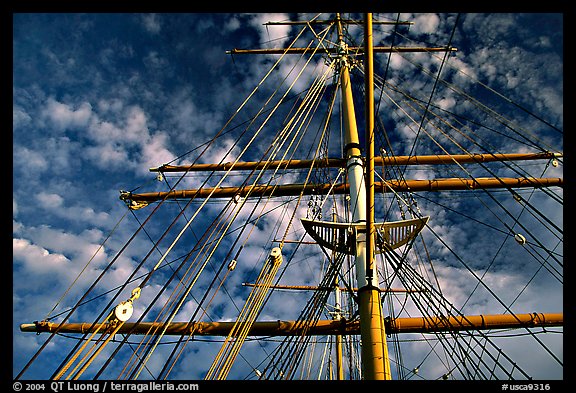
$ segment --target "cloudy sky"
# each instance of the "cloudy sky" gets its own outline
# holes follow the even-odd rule
[[[283,47],[300,31],[298,27],[264,26],[263,22],[311,18],[316,15],[262,14],[65,14],[18,13],[13,16],[13,375],[17,375],[47,336],[21,333],[18,325],[42,319],[71,307],[126,241],[146,215],[134,216],[119,198],[119,190],[153,191],[166,189],[148,169],[166,163],[187,163],[198,157],[202,145],[218,133],[279,56],[231,56],[225,52],[234,48]],[[447,46],[453,32],[452,45],[458,49],[442,66],[443,54],[377,55],[376,68],[391,86],[383,92],[379,107],[397,155],[410,154],[413,145],[418,154],[444,153],[427,139],[440,134],[432,127],[424,127],[431,134],[416,131],[421,120],[405,91],[425,104],[434,90],[430,111],[453,114],[483,146],[505,153],[563,150],[563,14],[401,14],[400,19],[415,22],[410,28],[377,27],[374,34],[374,45]],[[443,197],[427,194],[415,198],[425,215],[431,215],[430,228],[424,235],[436,265],[436,272],[450,301],[470,313],[503,313],[505,309],[470,277],[478,277],[516,312],[562,312],[562,234],[544,231],[535,211],[526,212],[505,193],[463,199],[455,192]],[[231,124],[229,134],[222,135],[199,162],[231,161],[241,153],[234,141],[242,138],[234,127],[245,123],[257,112],[258,104],[247,104]],[[152,244],[142,236],[118,260],[101,291],[119,287]],[[522,191],[522,195],[558,227],[562,228],[561,189],[555,188],[552,195]],[[531,263],[530,253],[520,254],[507,228],[513,227],[503,209],[526,220],[521,229],[533,231],[538,255]],[[528,360],[525,366],[537,378],[562,378],[562,366],[540,350],[537,364]],[[297,294],[277,300],[271,297],[271,306],[264,310],[263,319],[284,319],[281,309],[295,310],[304,300]],[[462,176],[459,170],[429,167],[421,169],[407,168],[406,177],[427,179]],[[301,255],[307,267],[285,277],[290,284],[317,284],[317,267],[309,267],[308,250]],[[562,165],[552,166],[550,161],[538,161],[521,168],[534,177],[562,177]],[[296,60],[288,59],[287,65],[278,66],[270,80],[293,79]],[[249,365],[234,375],[241,379],[263,359],[247,351],[242,361]],[[232,320],[238,311],[219,298],[214,313]],[[562,360],[562,334],[554,334],[546,342]],[[271,139],[260,142],[241,160],[258,159]],[[251,240],[266,240],[275,227],[261,224]],[[309,69],[292,87],[296,93],[304,91],[306,82],[313,81]],[[255,275],[253,261],[233,283],[238,284]],[[510,345],[497,342],[521,359],[524,342]],[[90,267],[62,301],[62,295],[90,260]],[[41,367],[32,367],[25,378],[49,378]],[[77,312],[74,322],[96,317],[91,308]],[[330,71],[319,57],[308,67],[318,72]],[[216,353],[199,345],[194,354],[210,357]],[[99,246],[113,229],[118,237],[99,250]],[[493,167],[498,174],[514,178],[510,168]],[[195,187],[202,181],[194,175],[181,184]],[[378,20],[396,20],[398,14],[375,14]],[[186,319],[196,303],[192,300],[180,315]],[[464,135],[453,135],[459,145],[471,145]],[[459,251],[464,263],[446,250],[446,244]],[[192,371],[183,366],[175,375],[184,378]],[[434,82],[439,68],[448,84]],[[463,93],[475,96],[486,109],[481,109]],[[211,214],[223,207],[215,203],[206,207]],[[506,120],[493,116],[491,110],[506,113]],[[253,341],[247,347],[268,353]],[[162,231],[150,229],[149,237],[157,238]],[[484,168],[474,176],[492,177]],[[246,254],[258,256],[258,251],[247,246]],[[360,34],[359,28],[350,28],[349,35]],[[141,299],[153,299],[153,289]],[[280,208],[270,216],[281,218]],[[412,105],[406,112],[399,103]],[[339,155],[338,145],[330,157]],[[280,201],[267,208],[280,207]]]

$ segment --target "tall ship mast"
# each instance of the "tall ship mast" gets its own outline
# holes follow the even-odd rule
[[[563,158],[561,143],[538,138],[446,79],[445,75],[469,76],[452,65],[459,52],[452,41],[459,17],[448,41],[435,45],[396,45],[393,37],[400,37],[414,22],[401,20],[379,20],[369,13],[359,18],[333,14],[302,20],[270,22],[266,27],[287,26],[297,34],[284,48],[230,49],[236,65],[255,56],[268,56],[270,67],[214,137],[176,160],[149,168],[157,183],[119,194],[128,214],[138,222],[132,235],[108,257],[102,273],[65,308],[41,320],[21,321],[22,334],[36,333],[45,340],[15,378],[23,379],[38,366],[46,371],[49,379],[289,379],[382,380],[457,379],[532,379],[534,370],[524,366],[527,357],[537,356],[561,371],[564,359],[557,340],[563,330],[562,304],[551,310],[521,310],[523,292],[537,290],[541,280],[563,287],[561,213],[550,217],[540,206],[562,212],[563,180],[558,170]],[[531,276],[513,299],[503,295],[507,285],[496,273],[507,260],[523,258]],[[405,89],[410,82],[388,77],[389,68],[402,66],[429,76],[429,84],[420,91]],[[107,280],[129,258],[129,277],[119,286],[109,287]],[[463,99],[461,109],[438,105],[437,95],[451,93]],[[502,135],[530,146],[517,151],[515,143],[494,146],[494,135]],[[380,28],[393,29],[392,42],[374,44]],[[458,236],[469,240],[465,255],[453,247]],[[54,344],[60,348],[56,362],[43,360]],[[465,222],[466,233],[451,231],[450,220]],[[523,351],[506,343],[514,339],[525,343]],[[484,94],[500,94],[483,85]],[[264,106],[251,105],[256,96]],[[427,60],[410,65],[414,58]]]

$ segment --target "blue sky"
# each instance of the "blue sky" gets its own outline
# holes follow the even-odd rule
[[[196,157],[196,149],[217,134],[277,58],[273,56],[232,56],[225,53],[229,49],[283,46],[295,34],[297,28],[262,26],[263,22],[294,19],[294,14],[138,14],[14,13],[13,19],[13,375],[17,374],[47,336],[19,333],[18,324],[44,319],[126,211],[118,190],[165,190],[148,169],[168,162],[185,163]],[[459,51],[450,56],[442,76],[491,108],[505,112],[529,140],[562,152],[563,106],[563,15],[499,13],[495,14],[461,14],[452,43]],[[457,200],[455,193],[444,198],[433,194],[417,200],[426,215],[432,215],[430,227],[453,247],[458,248],[480,274],[490,257],[477,257],[495,244],[491,233],[453,213],[443,205],[497,225],[502,212],[483,210],[482,201]],[[494,269],[483,278],[508,302],[522,292],[513,309],[517,312],[562,312],[562,288],[552,273],[539,273],[526,291],[521,288],[538,267],[513,250],[499,255]],[[483,141],[503,152],[532,152],[534,146],[507,130],[485,112],[478,111],[455,90],[441,84],[435,89],[434,106],[500,129],[498,134],[482,129],[477,130]],[[426,101],[435,79],[425,78],[413,63],[437,73],[443,54],[391,57],[387,81]],[[413,27],[400,29],[399,45],[446,45],[456,19],[456,14],[403,14],[400,18],[413,21]],[[474,284],[465,284],[465,271],[428,232],[426,235],[446,290],[454,292],[451,302],[461,305]],[[381,112],[398,154],[408,154],[416,135],[404,112],[392,104],[403,98],[390,92],[390,99],[383,98]],[[130,213],[119,231],[120,238],[99,251],[83,279],[58,307],[60,311],[72,305],[138,225]],[[123,282],[150,242],[141,237],[121,260],[102,288],[111,289]],[[221,137],[201,162],[219,162],[230,148],[233,157],[241,151],[232,144],[239,130]],[[562,227],[562,206],[539,193],[531,199],[557,225]],[[561,378],[561,367],[541,358],[537,367],[528,360],[527,368],[542,378]],[[296,296],[274,300],[263,314],[271,319],[282,318],[280,308],[296,308],[302,300]],[[540,161],[525,168],[536,177],[562,177],[563,169]],[[447,168],[408,169],[406,178],[456,177]],[[504,311],[483,293],[467,305],[470,312]],[[285,276],[293,284],[314,284],[316,268]],[[390,45],[392,26],[375,31],[375,45]],[[236,311],[223,300],[213,313],[231,319]],[[231,125],[237,125],[249,119],[258,106],[247,105]],[[255,146],[242,160],[253,159],[271,142],[269,138]],[[511,200],[501,193],[495,196],[516,215],[521,213]],[[273,73],[273,81],[288,75],[295,60]],[[420,141],[419,154],[439,153],[438,149]],[[273,226],[260,225],[255,238],[265,239]],[[546,233],[539,240],[557,248],[558,240]],[[44,370],[34,368],[27,378],[48,378]],[[550,343],[562,357],[560,333]],[[384,70],[388,55],[379,55],[377,67]],[[517,107],[485,88],[484,84],[512,100]],[[397,14],[375,14],[381,20],[395,20]],[[89,307],[74,319],[94,317]],[[522,343],[507,347],[513,354],[521,353]],[[213,356],[213,352],[195,348],[197,356]],[[185,185],[198,185],[197,176],[184,181]],[[247,364],[259,357],[246,352]],[[536,229],[536,224],[527,217],[525,226]],[[509,175],[509,169],[496,168],[499,174]],[[300,92],[305,84],[298,82],[293,89]],[[185,368],[177,372],[178,377],[189,375]],[[315,60],[315,68],[323,70],[322,61]],[[207,207],[212,214],[219,204]],[[250,277],[254,265],[244,271]],[[257,256],[257,249],[246,251]],[[151,229],[151,237],[160,234]],[[562,255],[562,245],[555,251]],[[489,177],[480,171],[476,176]]]

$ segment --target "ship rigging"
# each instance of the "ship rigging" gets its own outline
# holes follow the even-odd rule
[[[168,379],[192,350],[211,358],[196,361],[204,379],[223,380],[245,373],[247,379],[307,379],[314,373],[320,378],[381,380],[430,378],[435,379],[531,379],[530,374],[499,339],[509,332],[520,334],[561,369],[563,357],[541,338],[541,333],[564,326],[560,310],[518,310],[515,299],[500,298],[492,274],[497,262],[522,255],[533,260],[535,273],[562,286],[562,225],[536,207],[542,201],[562,209],[562,176],[545,174],[562,163],[563,153],[518,126],[443,78],[443,71],[458,51],[451,43],[459,17],[446,44],[428,47],[373,44],[373,27],[386,23],[400,36],[399,26],[410,26],[410,21],[377,21],[368,13],[362,21],[335,16],[286,23],[299,31],[286,48],[229,50],[230,56],[269,55],[273,65],[212,140],[175,163],[165,163],[149,169],[166,188],[152,191],[120,191],[127,213],[139,218],[135,233],[110,260],[100,276],[70,309],[36,322],[22,323],[22,332],[46,333],[48,338],[16,378],[24,377],[50,343],[73,334],[76,338],[51,372],[51,379]],[[405,82],[376,75],[374,63],[385,75],[392,55],[404,56],[410,52],[435,58],[435,70],[421,69],[432,85],[428,99],[404,89]],[[150,239],[152,244],[121,286],[104,291],[105,277],[130,250],[139,235]],[[490,121],[486,127],[434,105],[434,94],[441,88],[463,97],[468,105]],[[435,196],[442,192],[459,199],[475,198],[475,210],[456,212],[460,220],[469,220],[469,234],[452,234],[443,221],[459,207]],[[469,245],[478,258],[466,261],[451,246],[451,236],[473,236],[476,231],[490,231],[496,239],[488,249],[486,243]],[[287,60],[291,71],[268,95],[262,108],[252,107],[249,99],[264,92],[262,86],[280,67]],[[314,283],[285,282],[289,269],[298,269],[301,259],[314,266]],[[450,296],[450,276],[457,272],[472,281],[466,300]],[[489,139],[494,131],[531,146],[530,151],[506,151]],[[221,136],[230,133],[237,137],[219,163],[208,161]],[[78,321],[84,304],[96,301],[103,303],[90,322]],[[535,175],[520,163],[545,163],[545,170]],[[237,131],[231,128],[244,109],[252,113]],[[152,227],[161,214],[172,218],[162,229]],[[224,322],[212,319],[225,308],[234,310]],[[258,346],[265,356],[257,359],[245,350]],[[361,30],[361,42],[350,42],[354,27]],[[288,316],[269,321],[262,317],[284,311]],[[310,81],[310,87],[295,93],[302,78]],[[403,132],[391,131],[389,115]],[[435,172],[434,177],[421,179],[407,177]],[[482,300],[490,307],[479,311]]]

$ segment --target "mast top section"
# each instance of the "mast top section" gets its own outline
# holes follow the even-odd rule
[[[296,47],[284,48],[248,49],[241,49],[235,48],[231,50],[227,50],[225,54],[291,54],[342,55],[342,43],[335,47],[305,48]],[[325,20],[265,22],[263,25],[267,26],[282,25],[306,25],[310,26],[315,25],[330,25],[335,24],[338,29],[338,38],[340,42],[343,38],[342,29],[343,24],[361,25],[365,24],[363,20],[349,19],[342,19],[338,13],[334,18]],[[451,46],[439,47],[410,47],[388,46],[373,46],[372,51],[374,53],[438,52],[457,51],[457,49]],[[415,22],[403,21],[384,21],[372,20],[372,24],[379,25],[411,25]],[[347,52],[357,55],[364,55],[365,50],[365,46],[349,46]]]

